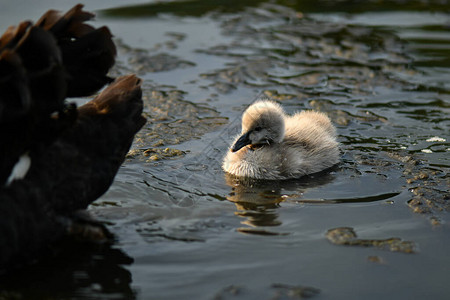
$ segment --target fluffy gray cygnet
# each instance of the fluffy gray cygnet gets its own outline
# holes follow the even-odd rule
[[[304,111],[298,112],[291,116],[285,114],[281,106],[275,102],[268,99],[260,99],[246,109],[242,117],[242,131],[240,136],[236,137],[230,149],[224,158],[222,166],[223,170],[233,175],[240,177],[275,180],[294,178],[318,172],[333,166],[339,162],[339,148],[336,139],[336,130],[326,115],[320,112],[310,111]]]

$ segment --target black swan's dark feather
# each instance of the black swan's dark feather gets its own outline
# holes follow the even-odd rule
[[[84,23],[92,18],[92,14],[81,10],[83,5],[78,5],[63,15],[50,10],[34,25],[30,22],[24,22],[7,30],[0,39],[0,271],[28,262],[37,257],[50,244],[66,234],[70,229],[74,213],[85,208],[104,193],[111,184],[130,147],[135,134],[147,121],[142,117],[141,80],[133,75],[124,76],[115,80],[96,98],[77,109],[75,105],[65,103],[66,97],[91,94],[112,81],[106,74],[114,63],[116,52],[109,30],[105,27],[97,29]],[[6,184],[6,179],[20,156],[26,152],[31,159],[31,166],[25,178]]]
[[[140,79],[132,75],[119,78],[94,99],[78,109],[78,117],[73,127],[64,132],[53,144],[30,153],[32,165],[24,180],[14,181],[10,186],[0,189],[0,270],[18,262],[27,261],[32,258],[49,243],[64,235],[67,229],[68,216],[80,209],[84,209],[93,201],[102,195],[110,186],[131,145],[134,135],[144,124],[146,120],[142,115]]]
[[[4,182],[20,155],[29,150],[35,145],[53,140],[61,129],[68,125],[59,121],[68,119],[61,117],[60,119],[50,118],[51,112],[64,112],[64,101],[67,89],[66,84],[65,73],[63,69],[60,51],[52,34],[41,28],[33,26],[30,22],[25,22],[16,27],[10,27],[0,39],[0,133],[1,140],[0,147],[0,184]]]
[[[0,136],[2,141],[0,145],[0,184],[5,182],[12,168],[22,154],[44,144],[49,144],[76,120],[76,111],[65,103],[66,97],[90,95],[112,81],[106,74],[114,64],[116,52],[111,33],[105,26],[97,29],[83,22],[92,19],[94,15],[82,10],[80,3],[63,15],[51,9],[34,25],[30,22],[23,22],[16,26],[11,26],[0,38]],[[49,117],[53,113],[57,113],[58,117]]]

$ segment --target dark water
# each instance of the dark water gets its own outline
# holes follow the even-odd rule
[[[137,137],[134,148],[109,191],[90,208],[92,215],[105,222],[117,240],[112,246],[67,244],[57,256],[2,280],[0,298],[22,299],[298,299],[310,297],[321,299],[447,299],[449,292],[448,277],[450,266],[449,188],[450,36],[450,4],[444,1],[304,1],[249,1],[187,1],[131,4],[125,1],[87,3],[87,10],[98,10],[97,24],[108,24],[116,38],[120,54],[114,74],[137,73],[145,80],[144,97],[149,122]],[[219,166],[231,139],[239,130],[239,118],[244,108],[262,93],[282,103],[288,113],[303,109],[316,109],[326,112],[337,126],[343,162],[332,170],[297,180],[282,182],[241,182],[225,176]],[[28,16],[35,19],[48,8],[67,9],[75,1],[30,3],[18,1],[14,7],[1,1],[2,29]],[[357,235],[349,245],[334,244],[328,230],[350,226]]]

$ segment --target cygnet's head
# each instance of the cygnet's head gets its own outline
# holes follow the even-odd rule
[[[232,152],[236,152],[247,145],[257,146],[267,144],[279,143],[283,140],[285,131],[284,111],[279,104],[267,99],[263,99],[257,101],[249,107],[247,109],[244,113],[242,119],[242,133],[240,138],[234,144],[231,149]]]

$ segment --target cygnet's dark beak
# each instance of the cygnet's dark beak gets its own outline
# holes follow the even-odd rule
[[[231,150],[233,152],[235,152],[239,150],[245,146],[251,144],[251,140],[249,138],[250,132],[246,132],[248,133],[243,134],[236,142],[233,146]]]

